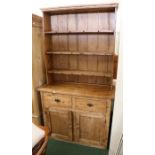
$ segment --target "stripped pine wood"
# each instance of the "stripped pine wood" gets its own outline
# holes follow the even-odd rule
[[[69,69],[73,70],[77,70],[78,68],[78,57],[75,55],[70,55],[69,58]]]
[[[67,7],[51,8],[43,9],[43,16],[44,20],[43,22],[44,48],[46,72],[47,84],[38,89],[41,92],[44,122],[52,131],[51,137],[57,139],[61,139],[90,146],[104,148],[108,147],[110,120],[112,108],[112,99],[114,99],[114,95],[115,89],[112,82],[116,68],[114,65],[114,59],[117,64],[114,56],[115,44],[115,12],[118,4],[107,4],[105,5],[77,6]]]
[[[114,33],[114,31],[112,30],[106,30],[102,31],[98,32],[100,31],[91,32],[93,31],[76,31],[72,32],[66,31],[68,32],[64,31],[62,32],[58,32],[48,31],[43,33],[46,35],[51,35],[49,34],[54,35],[58,35],[56,34],[62,35],[66,35],[73,34],[71,35],[75,34],[78,35],[83,34],[87,35],[88,34],[98,34],[98,35],[103,34],[107,34],[111,35],[109,34],[113,35]]]
[[[92,31],[93,32],[97,30],[98,30],[98,15],[95,13],[90,13],[86,16],[88,16],[88,24],[87,22],[88,26],[88,31]],[[98,41],[97,43],[98,39],[98,35],[92,34],[94,35],[88,35],[88,51],[97,51]]]
[[[53,35],[52,38],[52,43],[53,47],[52,45],[52,50],[59,51],[60,50],[59,47],[59,36],[57,35]]]
[[[79,68],[78,69],[82,71],[84,71],[82,70],[86,71],[88,67],[87,61],[88,63],[88,57],[87,56],[83,56],[79,55],[78,58],[79,56],[79,61],[80,61],[78,65]]]
[[[76,32],[77,30],[77,21],[76,17],[77,19],[77,14],[69,14],[68,17],[68,32]]]
[[[116,23],[115,18],[115,13],[111,12],[110,14],[109,12],[109,29],[111,30],[115,30],[115,23],[116,25],[115,21]]]
[[[64,51],[68,50],[68,37],[69,36],[65,35],[60,36],[62,35],[58,35],[59,41],[59,49],[60,51]]]
[[[87,25],[88,21],[88,14],[86,13],[79,13],[81,14],[77,14],[77,31],[82,32],[84,32],[88,30],[88,23]]]
[[[77,17],[77,30],[83,32],[83,31],[87,31],[87,23],[88,17],[87,19],[87,14],[78,14]],[[88,47],[87,42],[88,42],[88,38],[87,35],[79,35],[77,36],[78,38],[78,51],[87,51]]]
[[[101,30],[101,32],[105,30],[108,30],[109,28],[108,15],[108,13],[104,13],[102,12],[98,14],[98,28],[100,32]]]
[[[58,32],[59,31],[58,26],[58,16],[57,15],[53,15],[52,17],[51,15],[51,28],[52,32]]]
[[[108,44],[109,39],[108,41],[108,35],[99,35],[98,38],[98,51],[107,51],[107,53],[109,53],[108,48],[109,42]]]
[[[68,51],[77,51],[78,50],[77,43],[77,35],[68,35],[68,42],[69,40],[68,47]]]
[[[45,53],[47,54],[53,54],[53,55],[57,54],[61,54],[74,55],[92,55],[103,56],[107,55],[111,56],[114,54],[110,53],[112,54],[108,53],[102,51],[98,52],[95,51],[89,52],[80,51],[82,52],[78,51],[50,51],[50,50]]]
[[[68,25],[67,21],[68,17],[67,15],[57,15],[58,21],[58,26],[57,24],[58,28],[59,33],[60,32],[65,32],[63,31],[67,32],[68,30]]]
[[[37,90],[36,89],[45,83],[45,78],[46,80],[45,73],[44,62],[42,48],[42,18],[39,16],[33,14],[32,17],[32,71],[33,69],[32,76],[32,121],[37,124],[40,125],[41,125],[42,121],[41,116],[42,118],[41,107],[41,103],[40,96]]]
[[[51,19],[49,14],[47,13],[43,13],[44,17],[43,24],[44,22],[44,32],[51,31],[51,24],[50,26]]]
[[[81,35],[76,37],[78,37],[78,51],[88,51],[88,39],[87,35]]]
[[[48,73],[62,74],[69,75],[67,74],[72,75],[78,75],[83,76],[81,75],[88,76],[100,76],[111,77],[111,73],[96,72],[90,71],[92,72],[87,71],[83,71],[69,70],[49,70]]]
[[[87,70],[90,71],[97,71],[97,64],[98,66],[97,60],[97,56],[87,56],[88,58],[88,66]],[[93,62],[93,63],[92,64],[92,62]]]

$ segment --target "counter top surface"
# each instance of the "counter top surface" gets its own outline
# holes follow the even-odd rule
[[[49,92],[57,94],[65,94],[72,95],[85,96],[89,97],[106,98],[112,98],[110,99],[114,98],[115,91],[115,87],[113,85],[112,87],[106,86],[94,85],[82,84],[77,84],[55,83],[56,84],[48,85],[44,85],[37,89],[42,92]]]

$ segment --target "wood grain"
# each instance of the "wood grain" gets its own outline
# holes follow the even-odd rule
[[[108,143],[110,120],[111,103],[111,99],[114,99],[115,91],[112,81],[116,69],[113,65],[117,63],[114,56],[115,44],[115,11],[118,5],[114,3],[114,4],[97,5],[50,8],[43,9],[43,27],[44,49],[47,85],[42,86],[38,89],[41,93],[44,122],[52,132],[51,137],[57,139],[65,140],[85,145],[106,148]]]
[[[92,96],[97,98],[114,98],[114,96],[115,88],[113,87],[110,88],[109,86],[92,85],[84,84],[67,83],[54,83],[56,84],[49,85],[45,85],[39,88],[38,90],[40,91],[47,92],[51,92],[60,94],[73,95],[79,96],[92,97]]]
[[[43,56],[42,49],[42,18],[38,16],[34,15],[32,15],[32,50],[32,85],[32,112],[33,122],[38,123],[36,124],[41,125],[42,116],[41,113],[41,103],[40,96],[37,90],[36,89],[42,85],[45,84],[45,70]]]
[[[105,134],[105,130],[103,130],[105,125],[105,119],[104,115],[98,114],[94,114],[83,112],[85,113],[79,112],[75,112],[74,115],[74,133],[75,141],[80,142],[84,144],[91,145],[102,146],[107,147],[104,144],[104,139],[103,135]]]
[[[66,110],[60,110],[50,109],[50,113],[51,123],[52,132],[51,136],[53,137],[56,137],[67,140],[72,140],[72,119],[71,112]]]

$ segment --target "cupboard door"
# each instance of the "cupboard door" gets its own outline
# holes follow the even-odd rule
[[[91,146],[106,147],[106,131],[105,118],[104,114],[95,114],[89,113],[75,112],[74,115],[74,135],[75,141],[81,143],[81,144],[85,144]]]
[[[70,111],[64,110],[56,110],[52,109],[51,111],[50,109],[50,113],[51,129],[51,133],[52,131],[51,137],[61,139],[68,140],[72,140],[72,113]]]

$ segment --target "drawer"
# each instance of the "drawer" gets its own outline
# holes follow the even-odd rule
[[[64,108],[70,108],[72,107],[71,98],[70,96],[64,95],[55,94],[49,93],[44,93],[44,99],[43,97],[44,101],[44,104],[45,108],[55,107],[59,108],[57,107]]]
[[[107,103],[109,100],[100,99],[86,98],[79,97],[75,97],[74,100],[74,110],[88,111],[91,112],[104,112],[105,114],[106,110]]]

